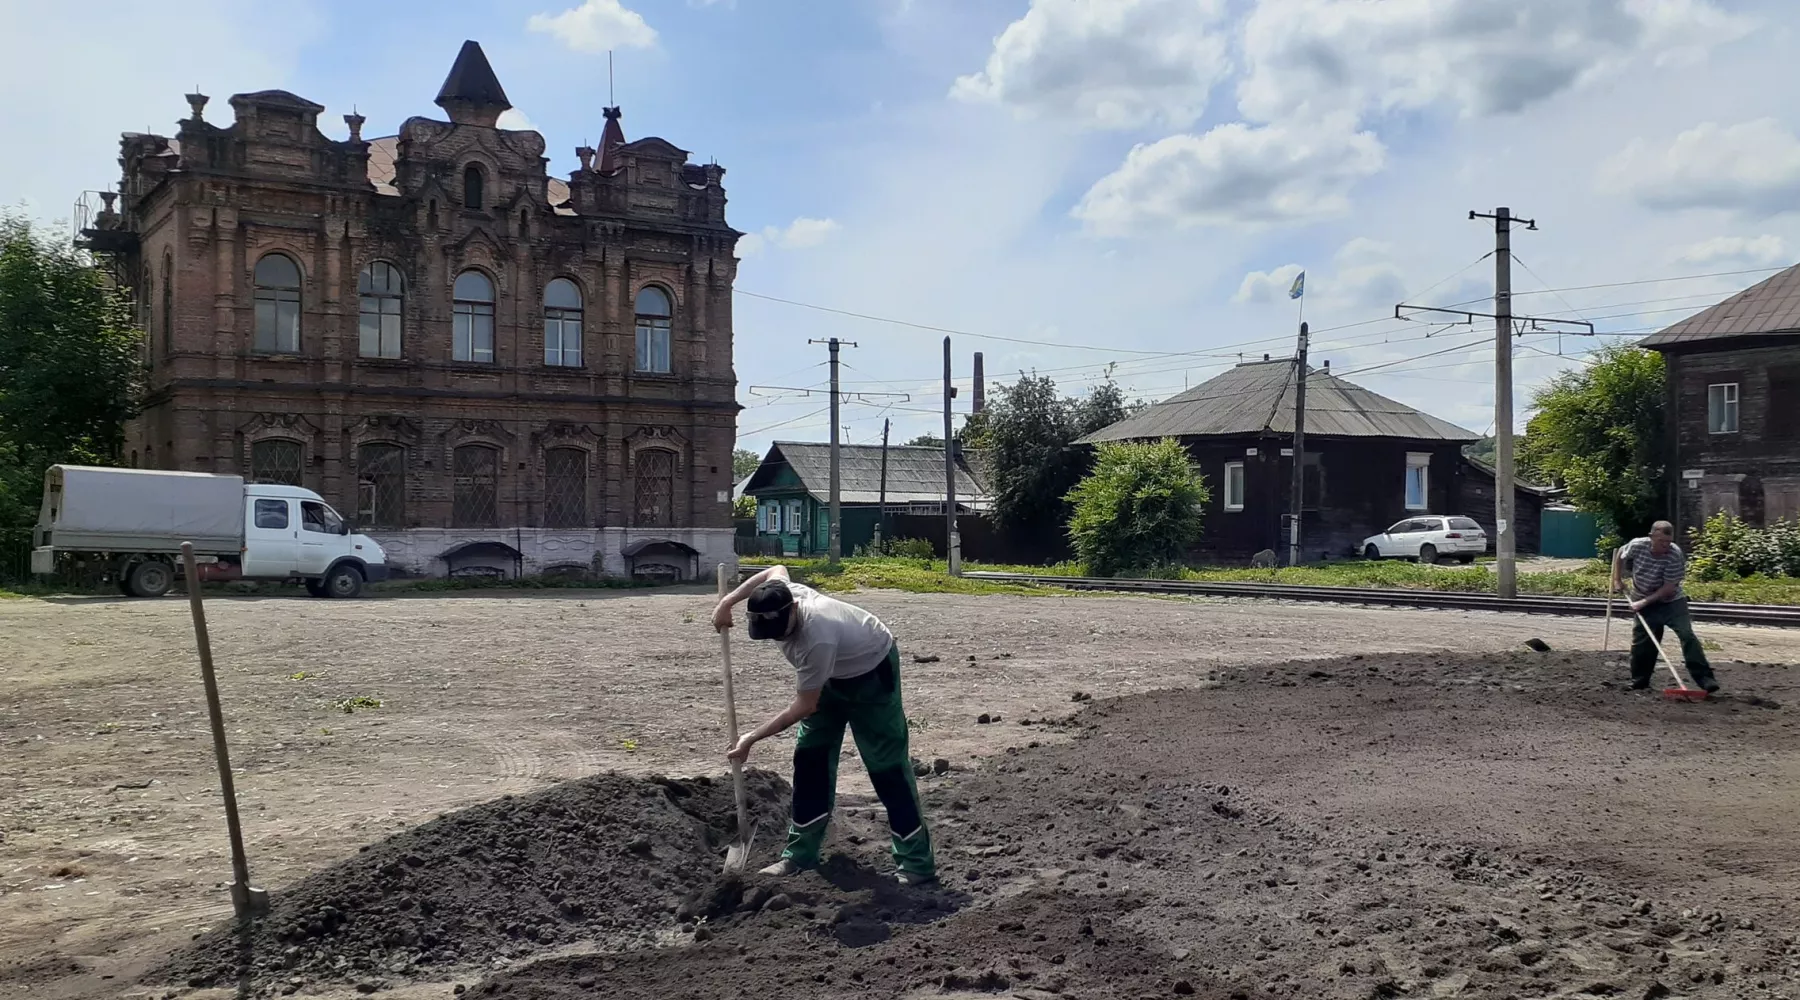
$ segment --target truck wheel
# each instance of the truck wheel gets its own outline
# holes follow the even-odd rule
[[[326,596],[333,598],[346,599],[354,598],[360,595],[364,582],[362,574],[353,565],[340,565],[332,569],[325,578],[323,586]]]
[[[129,583],[130,591],[136,596],[146,598],[157,598],[165,595],[173,587],[174,577],[172,569],[168,564],[155,560],[148,560],[137,564],[130,570]]]

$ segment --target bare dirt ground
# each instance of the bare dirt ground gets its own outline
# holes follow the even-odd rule
[[[1051,989],[1079,995],[1322,996],[1800,995],[1793,970],[1800,858],[1796,676],[1780,664],[1800,662],[1800,633],[1703,626],[1732,699],[1678,707],[1601,685],[1624,674],[1616,658],[1468,660],[1540,636],[1558,650],[1598,648],[1598,621],[1497,614],[1131,598],[964,598],[876,593],[859,598],[900,636],[917,757],[951,761],[953,773],[924,783],[940,830],[947,889],[928,914],[851,880],[847,889],[808,875],[789,909],[759,912],[739,897],[709,903],[718,938],[696,945],[673,905],[658,919],[689,964],[653,962],[708,986],[690,995],[833,996]],[[254,878],[277,893],[442,813],[613,769],[629,775],[718,773],[723,710],[705,592],[648,594],[418,597],[337,603],[298,598],[222,598],[208,602]],[[0,602],[0,984],[53,996],[166,995],[135,984],[142,973],[228,914],[229,860],[184,601]],[[643,970],[629,954],[530,965],[495,984],[517,995],[632,994],[607,970]],[[738,635],[740,714],[759,718],[784,704],[791,674],[771,648],[753,648]],[[846,759],[844,847],[868,863],[881,836],[859,771]],[[479,971],[476,963],[390,975],[394,996],[441,996]],[[1104,699],[1170,688],[1195,690],[1101,705],[1070,726],[1017,725],[1070,716],[1076,691]],[[808,948],[827,947],[777,974],[746,960],[771,947]],[[779,739],[759,749],[753,763],[781,770],[788,751]],[[632,975],[647,995],[689,995],[684,987]],[[1273,664],[1358,653],[1368,659],[1307,668]],[[305,980],[302,992],[351,995],[352,984]],[[345,713],[337,703],[360,696],[382,704]]]

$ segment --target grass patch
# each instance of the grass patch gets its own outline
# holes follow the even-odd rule
[[[1141,577],[1202,582],[1228,582],[1474,593],[1495,593],[1497,579],[1489,564],[1434,566],[1407,562],[1350,560],[1295,568],[1263,569],[1200,567],[1166,567],[1143,573]],[[952,593],[1067,594],[1057,588],[950,577],[942,561],[886,558],[845,558],[834,571],[822,560],[783,561],[767,558],[745,558],[740,561],[746,568],[783,562],[796,580],[826,591],[847,591],[860,587],[904,590],[919,593]],[[1685,581],[1684,590],[1695,602],[1800,606],[1800,579],[1748,578],[1730,581]],[[1606,597],[1609,566],[1595,559],[1577,569],[1517,574],[1519,593],[1536,596]],[[1048,566],[964,563],[967,571],[1013,572],[1058,576],[1088,576],[1081,564],[1067,562]]]
[[[335,708],[347,714],[352,714],[356,711],[379,709],[383,706],[382,700],[375,697],[363,695],[358,695],[340,699],[333,704]]]

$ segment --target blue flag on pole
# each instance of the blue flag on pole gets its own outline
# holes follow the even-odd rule
[[[1290,299],[1301,299],[1304,293],[1305,272],[1301,271],[1294,279],[1288,294]]]

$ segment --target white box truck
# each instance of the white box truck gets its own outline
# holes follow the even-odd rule
[[[102,565],[126,596],[157,597],[167,593],[181,574],[181,543],[193,542],[202,582],[237,580],[301,581],[317,597],[351,598],[360,595],[365,582],[386,579],[388,568],[383,549],[374,540],[355,532],[316,492],[293,486],[249,483],[238,476],[152,470],[56,465],[48,469],[30,567],[35,574],[53,574],[61,563],[78,560]]]

